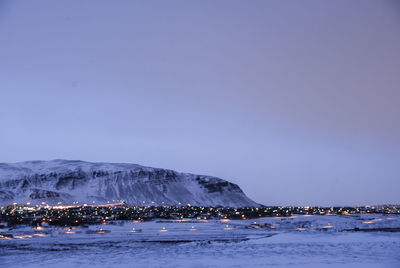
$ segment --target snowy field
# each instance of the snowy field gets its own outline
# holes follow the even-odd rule
[[[13,239],[0,239],[0,267],[394,267],[400,267],[400,232],[386,232],[394,229],[376,229],[380,228],[400,228],[400,216],[394,215],[386,216],[378,215],[332,216],[300,216],[263,218],[254,220],[238,220],[178,221],[156,220],[149,222],[136,222],[128,221],[96,226],[67,228],[45,227],[37,229],[25,226],[13,229],[0,229],[2,233],[13,234]],[[354,228],[370,229],[370,231],[354,231]]]

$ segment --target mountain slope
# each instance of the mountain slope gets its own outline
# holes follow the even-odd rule
[[[130,204],[155,205],[172,205],[187,204],[203,206],[222,206],[237,207],[260,206],[245,195],[237,185],[215,177],[176,172],[171,170],[147,167],[134,164],[100,163],[94,163],[81,161],[61,160],[51,161],[32,161],[9,164],[0,163],[0,203],[5,204],[30,202],[34,204],[44,201],[50,204],[60,202],[67,204],[77,201],[81,203],[102,203],[114,200],[123,200]]]

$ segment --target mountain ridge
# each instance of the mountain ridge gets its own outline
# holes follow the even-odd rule
[[[184,205],[189,204],[203,206],[256,207],[261,206],[246,196],[238,185],[216,177],[178,172],[170,169],[156,168],[127,163],[90,162],[78,160],[68,160],[57,159],[48,161],[40,160],[11,163],[0,163],[0,203],[9,204],[14,202],[23,203],[27,202],[34,203],[46,202],[50,204],[79,202],[84,203],[98,203],[116,200],[125,200],[128,204],[143,205]]]

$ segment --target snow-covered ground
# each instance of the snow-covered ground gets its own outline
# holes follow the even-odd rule
[[[149,222],[135,222],[129,221],[97,226],[66,228],[45,227],[37,230],[27,226],[10,230],[4,229],[0,232],[14,235],[14,239],[0,239],[0,267],[173,267],[330,267],[400,267],[400,232],[375,232],[347,231],[356,228],[400,228],[400,216],[367,215],[345,216],[299,216],[288,217],[276,217],[253,220],[220,221],[216,220],[202,221],[173,221],[157,220]]]

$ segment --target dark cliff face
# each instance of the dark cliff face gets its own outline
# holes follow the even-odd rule
[[[2,166],[0,164],[0,199],[1,203],[24,202],[43,202],[54,203],[58,202],[69,203],[76,201],[87,203],[96,203],[117,200],[123,200],[131,204],[173,205],[186,204],[206,206],[228,206],[235,207],[260,206],[248,198],[237,185],[221,179],[213,177],[175,172],[171,170],[143,167],[137,165],[78,162],[56,163],[39,161],[39,163],[29,162],[29,168],[23,166],[23,173],[14,167],[6,169],[8,176],[1,175]],[[40,169],[35,169],[35,165],[40,165]]]
[[[231,183],[227,181],[222,181],[210,183],[206,181],[200,177],[196,177],[197,182],[201,185],[208,190],[208,193],[213,193],[217,192],[222,193],[227,190],[229,191],[233,191],[242,192],[238,185]]]

